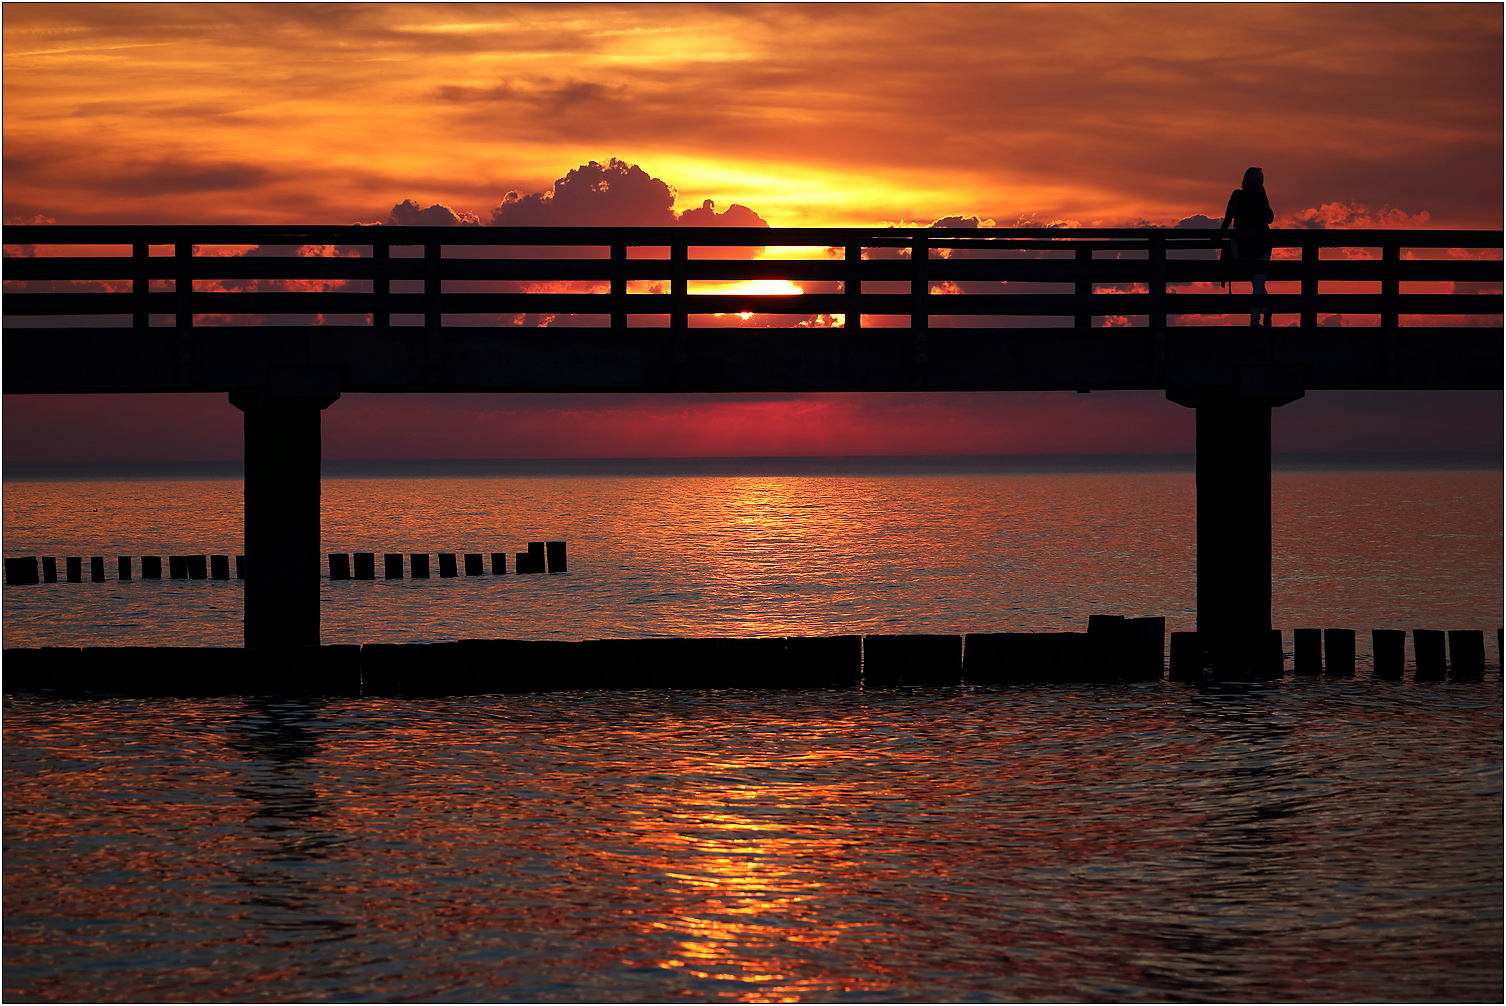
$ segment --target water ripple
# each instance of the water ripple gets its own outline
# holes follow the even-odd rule
[[[1501,698],[1498,685],[1384,689],[1318,681],[1203,695],[1171,685],[884,693],[623,692],[501,696],[422,701],[7,701],[5,717],[5,985],[10,1001],[330,1000],[347,1001],[855,1001],[1499,999],[1501,991]]]

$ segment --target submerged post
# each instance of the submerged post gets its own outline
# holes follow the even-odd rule
[[[1234,387],[1167,390],[1168,399],[1196,410],[1197,621],[1199,641],[1216,676],[1268,677],[1265,656],[1271,629],[1271,409],[1301,397],[1302,389],[1297,377],[1271,368],[1250,368]]]
[[[318,646],[319,642],[319,596],[322,568],[320,548],[320,412],[339,397],[338,372],[329,369],[274,370],[267,388],[232,392],[229,400],[244,413],[244,500],[245,546],[244,643],[246,647]]]

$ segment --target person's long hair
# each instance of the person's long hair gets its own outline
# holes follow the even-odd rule
[[[1250,167],[1245,171],[1241,185],[1241,188],[1248,191],[1254,191],[1263,188],[1263,169],[1259,167]]]

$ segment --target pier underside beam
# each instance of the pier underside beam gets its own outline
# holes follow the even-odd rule
[[[1199,641],[1215,676],[1262,677],[1269,671],[1272,597],[1271,409],[1301,397],[1300,388],[1288,394],[1242,394],[1234,389],[1180,389],[1168,392],[1168,399],[1196,410],[1197,625]]]
[[[317,646],[320,641],[320,505],[321,411],[338,398],[338,392],[323,394],[277,394],[272,390],[231,393],[230,402],[244,413],[244,516],[246,568],[244,580],[244,645],[248,648],[300,646]]]

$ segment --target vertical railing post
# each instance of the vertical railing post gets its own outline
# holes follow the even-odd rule
[[[149,264],[150,254],[150,244],[137,243],[133,245],[133,269],[132,290],[134,306],[133,317],[133,327],[140,328],[149,327],[150,321],[148,295],[150,291]]]
[[[1382,278],[1381,282],[1382,310],[1380,324],[1383,329],[1396,329],[1400,327],[1399,318],[1400,241],[1399,237],[1386,237],[1382,247]]]
[[[1093,249],[1089,247],[1078,247],[1075,251],[1075,259],[1078,264],[1079,278],[1075,285],[1074,292],[1078,298],[1093,295],[1094,285],[1091,279],[1091,271],[1093,259]],[[1074,318],[1074,328],[1091,328],[1093,315],[1091,311],[1076,314]]]
[[[920,364],[928,360],[929,299],[929,235],[919,233],[911,240],[911,295],[912,301],[911,326],[915,349],[915,362]]]
[[[1167,323],[1166,300],[1166,242],[1164,234],[1151,231],[1148,235],[1149,280],[1148,289],[1150,304],[1148,322],[1157,350],[1163,345]]]
[[[1320,247],[1310,240],[1303,244],[1301,257],[1302,265],[1302,275],[1300,291],[1305,301],[1309,303],[1314,302],[1319,292],[1319,282],[1318,278],[1320,257]],[[1302,328],[1315,328],[1318,323],[1318,314],[1316,306],[1311,307],[1304,306],[1300,322]]]
[[[375,303],[372,314],[372,326],[377,327],[390,327],[390,312],[382,309],[386,305],[390,290],[390,275],[387,271],[390,267],[390,245],[383,243],[372,243],[373,259],[373,295]]]
[[[186,329],[193,327],[192,294],[192,277],[191,264],[193,252],[193,244],[175,244],[174,280],[176,323],[178,327]]]
[[[626,299],[627,295],[627,245],[622,242],[613,242],[610,253],[611,258],[610,291],[612,305],[611,314],[611,328],[616,329],[626,329],[627,325]]]
[[[861,329],[862,282],[861,277],[862,245],[852,244],[845,247],[843,288],[845,309],[844,316],[844,329]]]
[[[438,241],[429,241],[424,246],[425,270],[424,279],[425,331],[425,365],[427,380],[436,381],[439,377],[442,324],[442,246]]]
[[[684,361],[688,324],[688,243],[683,239],[675,239],[670,246],[671,296],[670,324],[675,350],[676,362]]]
[[[193,290],[192,267],[193,243],[177,243],[175,247],[174,278],[174,297],[177,356],[177,382],[180,386],[192,384],[192,329],[194,322],[192,303]]]

